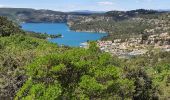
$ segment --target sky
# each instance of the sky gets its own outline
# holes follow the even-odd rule
[[[60,11],[67,11],[84,10],[101,11],[119,10],[126,10],[142,9],[140,8],[147,9],[157,9],[155,10],[164,9],[170,9],[170,0],[0,0],[0,7],[4,7],[19,8],[27,8],[42,9],[46,9]]]

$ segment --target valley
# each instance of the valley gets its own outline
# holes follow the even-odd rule
[[[23,8],[0,8],[0,99],[5,100],[67,100],[169,100],[170,96],[170,15],[169,11],[161,11],[140,9],[128,11],[111,11],[99,13],[97,12],[90,13],[84,12],[63,12],[48,10],[39,10]],[[79,48],[80,43],[87,46],[83,48]],[[61,34],[65,37],[60,39]],[[84,42],[88,40],[87,44],[81,42]],[[106,35],[102,33],[107,33],[108,35]],[[61,46],[65,42],[67,43]],[[93,41],[88,41],[89,39]]]

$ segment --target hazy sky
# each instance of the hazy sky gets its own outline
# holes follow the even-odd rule
[[[128,10],[144,8],[147,9],[170,9],[170,0],[0,0],[0,7],[8,7],[23,8],[27,8],[44,9],[48,9],[62,11],[66,11],[83,10],[89,10],[100,11],[117,10]]]

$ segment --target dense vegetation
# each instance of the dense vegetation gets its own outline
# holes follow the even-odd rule
[[[13,21],[7,21],[7,18],[5,17],[0,17],[0,36],[4,37],[5,36],[9,36],[13,34],[22,33],[23,35],[24,32],[23,31],[19,29],[19,26],[13,23],[11,22]]]
[[[55,44],[50,43],[33,35],[23,34],[22,30],[18,29],[19,31],[10,32],[10,34],[11,35],[6,35],[0,36],[0,98],[4,99],[27,100],[44,100],[48,99],[52,100],[61,99],[79,99],[94,100],[99,99],[110,100],[116,99],[129,100],[127,99],[142,100],[156,100],[161,99],[168,100],[170,97],[170,52],[160,52],[162,51],[153,52],[151,49],[147,54],[129,59],[120,59],[116,56],[112,57],[107,53],[102,53],[98,48],[94,41],[90,43],[89,49],[77,48],[73,48],[59,47]],[[15,30],[17,27],[9,27],[6,24],[1,24],[10,29],[7,30],[3,30],[3,34],[8,34],[10,30]],[[9,26],[13,26],[14,25],[5,19],[3,23],[9,23]],[[1,16],[0,19],[4,19]]]
[[[22,75],[22,68],[29,63],[34,60],[35,57],[46,55],[52,52],[60,52],[59,48],[54,44],[48,43],[47,41],[39,39],[40,37],[41,39],[43,34],[38,34],[38,35],[33,33],[23,32],[22,30],[13,26],[12,22],[8,21],[6,18],[2,17],[0,17],[1,20],[0,23],[5,26],[3,27],[8,27],[9,25],[9,29],[2,32],[6,35],[0,36],[0,98],[7,97],[13,97],[17,91],[22,85],[25,80],[26,77]],[[12,33],[14,29],[15,31],[17,28],[18,30],[13,33]],[[7,25],[1,23],[8,23]],[[61,47],[61,51],[63,51]],[[10,34],[11,29],[12,31]],[[45,38],[45,36],[42,37]]]
[[[63,35],[59,33],[57,34],[49,34],[45,33],[31,32],[26,32],[26,35],[29,36],[38,38],[42,39],[55,38],[61,38],[62,36]]]
[[[139,16],[144,15],[152,15],[166,13],[165,11],[160,11],[152,10],[140,9],[136,9],[138,10],[124,11],[112,11],[106,12],[106,14],[104,15],[113,17],[114,20],[120,20],[129,19],[130,18]]]
[[[5,37],[0,37],[0,77],[1,75],[0,82],[0,97],[4,97],[2,96],[9,97],[14,96],[18,88],[20,88],[26,77],[24,76],[23,75],[23,70],[22,72],[23,67],[34,60],[34,58],[41,56],[46,55],[52,52],[60,52],[57,47],[56,44],[51,44],[43,40],[37,39],[39,38],[34,38],[22,35],[11,35],[13,36]]]
[[[74,30],[85,31],[89,31],[87,30],[98,32],[102,31],[110,34],[108,35],[110,36],[106,37],[107,39],[112,40],[119,38],[126,38],[139,35],[143,33],[146,28],[150,28],[153,27],[148,24],[144,22],[132,20],[127,20],[117,21],[111,20],[107,21],[103,20],[104,21],[95,21],[82,23],[78,23],[71,26],[71,29]]]
[[[55,99],[96,99],[103,98],[107,99],[112,98],[130,98],[132,95],[134,87],[133,82],[133,81],[123,77],[123,73],[121,69],[122,68],[115,67],[116,64],[113,64],[112,59],[109,54],[103,54],[94,52],[95,48],[94,47],[88,50],[82,49],[76,49],[69,50],[62,54],[54,54],[50,55],[40,58],[37,59],[31,64],[26,67],[27,71],[28,79],[16,96],[16,99],[22,98],[27,99],[44,99],[44,100],[48,98]]]

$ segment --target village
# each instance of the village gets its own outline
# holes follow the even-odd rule
[[[97,41],[97,45],[100,49],[102,51],[107,52],[113,55],[116,55],[120,57],[130,57],[144,54],[150,49],[155,49],[163,51],[170,51],[170,35],[167,33],[163,33],[161,34],[151,35],[146,38],[148,39],[143,40],[142,36],[141,36],[137,38],[131,38],[127,39],[123,42],[122,43],[122,39],[116,39],[113,41],[100,41],[102,40]]]

